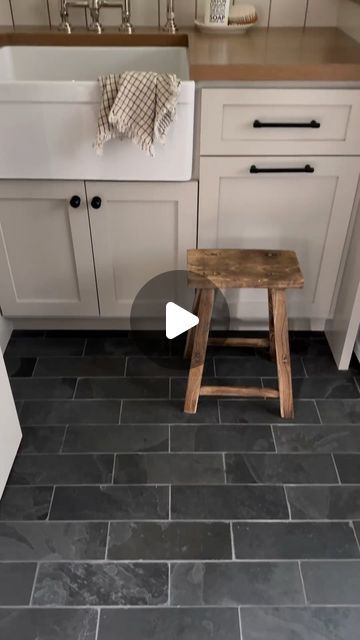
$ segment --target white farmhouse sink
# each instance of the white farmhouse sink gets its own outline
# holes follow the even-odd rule
[[[191,179],[192,168],[195,84],[190,79],[186,47],[83,47],[9,46],[0,49],[0,178],[84,179],[103,180],[185,181]],[[120,73],[126,70],[149,70],[174,73],[183,81],[177,109],[177,119],[171,128],[165,145],[156,144],[156,158],[149,158],[130,141],[115,140],[105,144],[103,157],[97,156],[93,147],[95,137],[100,95],[97,78],[108,73]]]

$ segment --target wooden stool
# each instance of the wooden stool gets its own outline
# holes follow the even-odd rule
[[[196,414],[199,396],[224,396],[280,398],[280,410],[282,418],[293,418],[294,414],[286,300],[286,288],[303,288],[304,281],[295,252],[286,251],[216,249],[189,250],[187,265],[189,286],[196,289],[193,311],[199,318],[199,324],[188,332],[185,350],[185,357],[191,357],[191,367],[189,372],[184,411],[191,414]],[[240,346],[269,347],[271,356],[277,362],[278,381],[279,391],[269,388],[202,386],[202,380],[207,344],[219,346]],[[269,339],[243,338],[208,338],[216,288],[268,288],[269,318]]]

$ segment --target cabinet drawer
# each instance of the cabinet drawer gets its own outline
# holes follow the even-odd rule
[[[305,286],[303,290],[289,292],[289,313],[291,318],[324,320],[328,318],[360,172],[360,158],[308,157],[304,158],[292,157],[231,157],[201,158],[200,167],[199,235],[198,243],[200,248],[289,249],[296,251],[305,277]],[[232,318],[262,318],[267,318],[266,292],[259,290],[243,290],[228,293]],[[255,166],[260,172],[250,171]],[[306,165],[311,171],[302,171]]]
[[[295,155],[308,154],[329,155],[360,154],[360,90],[285,89],[203,89],[202,94],[201,139],[201,155],[247,155],[258,154],[281,155]]]

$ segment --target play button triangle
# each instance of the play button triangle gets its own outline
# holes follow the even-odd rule
[[[166,303],[166,337],[171,340],[184,333],[195,326],[199,323],[199,318],[173,302]]]

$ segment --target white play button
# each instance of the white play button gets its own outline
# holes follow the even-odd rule
[[[171,340],[184,333],[195,326],[199,323],[199,318],[173,302],[166,303],[166,337]]]

